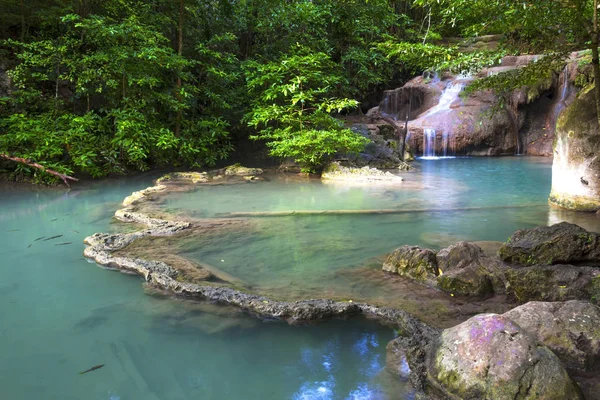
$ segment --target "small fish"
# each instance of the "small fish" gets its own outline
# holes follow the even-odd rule
[[[7,231],[9,232],[16,232],[21,230],[19,229],[14,229],[12,230]]]
[[[56,219],[53,219],[49,222],[53,222],[58,220],[58,218],[54,218]]]
[[[61,243],[55,244],[55,246],[59,246],[72,244],[72,242],[63,242],[65,243]]]
[[[50,237],[43,240],[43,241],[47,241],[58,238],[62,237],[64,235],[55,235],[57,236]]]
[[[72,232],[79,234],[79,231],[73,230],[69,230]]]
[[[86,374],[86,373],[94,371],[103,367],[104,365],[105,364],[102,364],[94,366],[93,367],[85,371],[78,373],[81,375]]]
[[[38,241],[45,238],[45,236],[41,236],[43,237],[40,237],[34,240],[34,241]]]
[[[28,248],[31,248],[32,244],[29,244]]]

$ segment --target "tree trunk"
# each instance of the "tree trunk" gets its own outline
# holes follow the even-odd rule
[[[178,73],[176,87],[176,97],[178,101],[178,106],[179,108],[177,112],[175,128],[175,136],[180,137],[182,118],[181,102],[182,100],[180,91],[182,86],[181,74],[182,70],[178,70]],[[178,28],[177,51],[178,55],[182,57],[183,41],[183,28],[184,6],[184,0],[180,0],[180,2]]]
[[[70,186],[67,180],[78,181],[78,179],[58,172],[47,168],[37,163],[31,161],[27,159],[18,157],[14,157],[4,154],[0,154],[0,158],[23,164],[31,167],[39,169],[43,172],[56,176],[62,180],[69,188]]]
[[[25,38],[26,27],[25,20],[25,13],[24,0],[20,0],[20,4],[21,30],[21,39],[20,37],[21,42],[24,42]]]
[[[594,75],[595,97],[595,101],[597,116],[597,120],[600,127],[600,63],[598,47],[599,43],[598,16],[598,0],[594,0],[593,26],[593,30],[591,39],[592,49],[592,64]]]

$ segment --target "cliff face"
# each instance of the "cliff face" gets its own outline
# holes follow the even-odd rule
[[[590,86],[581,92],[572,104],[561,113],[556,126],[556,136],[554,144],[554,157],[552,179],[552,189],[549,200],[551,204],[564,208],[580,211],[587,211],[591,212],[600,210],[600,133],[595,110],[593,86]]]
[[[414,154],[426,156],[487,156],[525,154],[540,156],[552,156],[555,125],[558,114],[574,99],[573,81],[577,73],[577,64],[571,61],[564,70],[536,87],[523,88],[514,92],[511,98],[512,107],[501,110],[493,110],[498,100],[492,92],[477,92],[465,97],[461,91],[475,79],[522,67],[537,60],[537,56],[520,56],[516,57],[505,57],[499,66],[482,70],[477,76],[453,76],[446,73],[440,77],[432,76],[414,78],[401,88],[385,92],[383,100],[378,108],[371,111],[370,116],[382,115],[400,121],[409,120],[408,143]]]

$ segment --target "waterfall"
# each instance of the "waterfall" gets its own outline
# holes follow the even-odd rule
[[[448,131],[444,131],[442,135],[442,141],[443,153],[443,157],[448,157],[448,153],[449,143],[450,136]]]
[[[428,128],[423,130],[424,144],[424,151],[423,158],[428,159],[432,159],[436,158],[435,152],[435,148],[436,130]]]
[[[566,106],[566,102],[570,94],[571,86],[569,80],[569,76],[568,63],[564,68],[560,78],[559,79],[559,91],[557,99],[547,117],[546,124],[546,128],[553,132],[555,130],[559,115]]]
[[[425,113],[422,117],[428,117],[437,113],[450,110],[450,106],[453,102],[459,98],[460,93],[464,87],[464,83],[452,83],[447,86],[442,93],[438,104]]]

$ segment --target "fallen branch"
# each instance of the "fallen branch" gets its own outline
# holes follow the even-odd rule
[[[440,213],[466,211],[475,211],[501,209],[515,209],[544,206],[546,204],[527,204],[523,205],[507,205],[480,207],[441,208],[411,209],[378,209],[356,210],[302,210],[280,211],[237,212],[225,213],[216,214],[220,217],[225,218],[256,217],[277,217],[298,216],[331,215],[380,214],[394,214],[417,213]]]
[[[31,167],[39,169],[43,172],[53,175],[59,178],[69,187],[70,186],[67,180],[78,181],[78,179],[45,167],[40,164],[36,163],[24,158],[18,157],[12,157],[5,154],[0,154],[0,158],[23,164]]]

